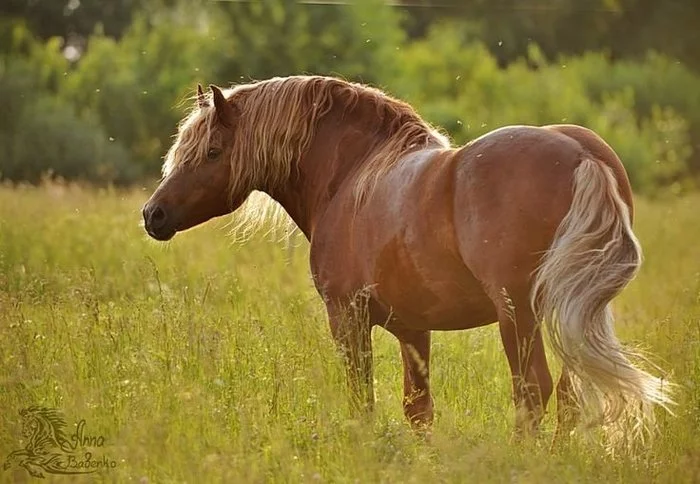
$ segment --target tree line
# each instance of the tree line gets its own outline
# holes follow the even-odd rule
[[[535,2],[500,0],[393,2],[374,0],[324,4],[277,0],[216,2],[165,0],[70,0],[51,2],[8,0],[0,8],[0,99],[7,114],[0,119],[0,178],[36,182],[47,172],[67,178],[112,183],[129,183],[157,173],[160,162],[197,82],[224,85],[275,76],[305,73],[329,74],[373,84],[412,103],[429,121],[444,128],[458,144],[505,124],[571,122],[585,125],[599,131],[622,156],[636,189],[651,193],[670,188],[675,191],[693,186],[700,168],[700,36],[700,8],[695,1],[655,2],[644,0],[542,0]]]

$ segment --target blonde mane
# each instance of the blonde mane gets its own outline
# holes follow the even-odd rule
[[[408,152],[433,145],[444,148],[449,147],[449,141],[426,122],[407,103],[397,100],[374,88],[330,77],[316,76],[293,76],[282,78],[276,78],[235,87],[225,92],[226,99],[236,110],[237,118],[230,161],[231,173],[229,188],[232,196],[252,189],[276,191],[286,183],[299,160],[308,149],[316,133],[318,122],[337,105],[347,114],[358,107],[373,106],[376,117],[368,128],[376,136],[369,156],[356,175],[354,188],[357,206],[371,193],[378,179]],[[162,173],[166,175],[181,163],[198,163],[205,159],[216,116],[214,107],[194,109],[180,124],[177,138],[166,156]],[[247,213],[261,213],[248,207]]]

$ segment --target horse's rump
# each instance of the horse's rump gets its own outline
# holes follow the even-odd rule
[[[582,160],[574,174],[573,199],[570,209],[559,226],[553,242],[537,272],[532,291],[533,309],[539,320],[543,320],[553,349],[571,375],[574,393],[590,423],[601,422],[607,426],[609,437],[618,442],[632,442],[650,431],[654,424],[653,405],[667,406],[672,403],[670,395],[671,385],[637,367],[632,361],[638,354],[620,343],[614,333],[612,312],[608,303],[636,276],[642,259],[640,246],[632,230],[628,206],[620,195],[619,181],[607,164],[589,157]]]

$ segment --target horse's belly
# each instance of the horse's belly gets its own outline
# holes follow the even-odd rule
[[[395,323],[407,329],[426,330],[457,330],[473,328],[493,323],[497,320],[494,306],[487,297],[470,299],[459,293],[453,300],[441,301],[422,311],[416,311],[416,304],[405,305],[400,302],[391,306],[397,319]]]
[[[397,323],[409,329],[432,330],[448,330],[467,329],[491,323],[496,320],[495,308],[479,282],[459,259],[444,257],[424,257],[422,261],[414,261],[409,257],[402,257],[400,251],[393,251],[394,256],[380,264],[376,273],[376,284],[373,289],[375,298],[393,313]]]

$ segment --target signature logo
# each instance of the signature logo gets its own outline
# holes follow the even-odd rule
[[[4,464],[5,470],[15,467],[24,467],[33,477],[45,478],[45,473],[69,475],[93,473],[101,469],[111,469],[117,467],[117,462],[103,454],[97,455],[106,442],[102,435],[92,436],[85,434],[86,420],[79,421],[74,434],[67,436],[65,431],[66,423],[62,413],[56,409],[34,406],[19,411],[22,421],[22,435],[27,443],[24,448],[12,452],[8,455]]]

